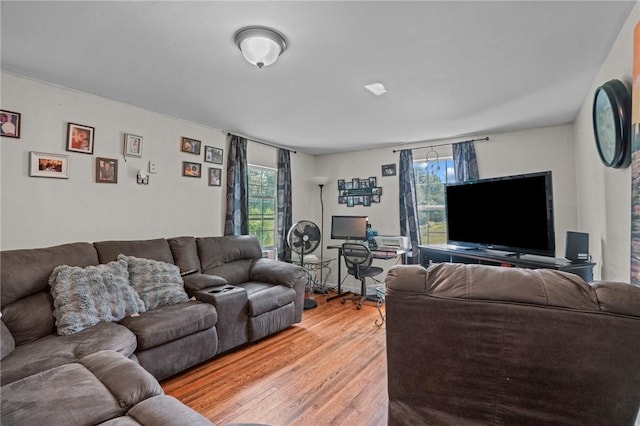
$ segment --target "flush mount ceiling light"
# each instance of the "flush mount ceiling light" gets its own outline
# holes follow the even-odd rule
[[[287,46],[284,37],[276,31],[265,27],[251,26],[239,30],[234,36],[234,40],[246,60],[259,68],[273,64],[281,54],[285,51]]]
[[[385,86],[381,83],[375,82],[377,83],[372,83],[364,86],[364,88],[372,93],[377,96],[380,96],[387,92],[387,90]]]

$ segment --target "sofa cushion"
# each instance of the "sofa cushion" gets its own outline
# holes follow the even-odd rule
[[[137,351],[142,351],[212,327],[217,323],[217,312],[212,305],[195,301],[186,301],[188,302],[159,307],[148,311],[135,317],[127,317],[120,322],[134,333],[137,339]]]
[[[214,268],[238,260],[256,260],[262,257],[262,251],[259,242],[256,237],[247,235],[241,236],[205,237],[196,239],[198,254],[201,264],[201,271],[205,273],[214,273],[208,271]],[[228,278],[226,276],[218,273],[213,274],[218,275]]]
[[[295,290],[285,286],[254,282],[246,282],[237,286],[246,290],[248,296],[249,316],[257,316],[281,307],[286,305],[294,301],[296,294]]]
[[[87,355],[104,350],[112,350],[120,353],[126,357],[131,357],[136,349],[136,336],[124,326],[116,323],[102,323],[71,335],[63,336],[51,334],[28,344],[17,346],[14,351],[2,360],[2,369],[1,380],[3,385],[57,366],[73,362]]]
[[[0,359],[4,359],[8,355],[15,349],[15,340],[6,326],[3,321],[0,321]]]
[[[181,274],[200,272],[200,262],[197,251],[196,238],[191,236],[185,236],[181,237],[178,237],[167,239],[173,256],[174,262],[180,269]]]
[[[128,315],[144,312],[145,307],[137,293],[129,284],[129,274],[127,268],[127,261],[119,260],[104,265],[90,266],[83,268],[64,265],[55,268],[50,279],[51,293],[54,300],[54,312],[58,334],[63,335],[72,334],[102,322],[111,322],[118,321]]]
[[[52,271],[56,266],[64,264],[81,267],[99,264],[96,251],[90,243],[72,243],[48,248],[13,250],[0,252],[0,281],[2,288],[0,299],[2,308],[7,305],[25,297],[35,294],[41,291],[48,291],[48,280]]]
[[[242,259],[229,262],[203,271],[203,273],[221,277],[226,280],[229,285],[237,285],[245,282],[250,281],[250,272],[251,266],[254,260],[248,259]]]
[[[160,261],[149,259],[138,258],[131,256],[119,255],[117,260],[126,262],[128,266],[130,284],[140,296],[148,311],[149,310],[162,306],[184,302],[189,299],[184,289],[184,284],[178,267],[172,264]]]
[[[7,327],[11,331],[17,345],[21,345],[51,334],[55,329],[55,318],[53,314],[53,300],[49,291],[42,291],[26,297],[5,306],[3,310],[3,319]]]
[[[163,238],[158,239],[144,240],[108,241],[95,242],[94,245],[98,254],[101,263],[107,263],[116,260],[118,255],[121,254],[143,258],[151,259],[169,263],[173,263],[173,257],[167,240]]]
[[[166,395],[160,395],[145,400],[136,405],[129,411],[128,415],[136,420],[139,424],[146,425],[179,426],[187,425],[192,426],[199,426],[214,425],[209,420],[194,410],[183,404],[174,397]]]

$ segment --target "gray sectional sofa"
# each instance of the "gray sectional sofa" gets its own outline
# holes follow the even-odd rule
[[[122,417],[117,424],[172,424],[170,417],[161,422],[156,404],[191,411],[163,394],[157,382],[214,357],[218,354],[284,329],[301,320],[307,275],[303,268],[287,263],[264,259],[258,240],[250,236],[228,237],[185,237],[67,244],[54,247],[1,252],[1,291],[0,298],[2,342],[1,348],[2,424],[30,424],[34,418],[32,414],[25,423],[19,421],[27,411],[53,412],[62,415],[58,419],[47,416],[48,424],[97,424]],[[120,411],[109,408],[113,401],[97,396],[89,405],[103,406],[105,415],[90,417],[68,397],[86,385],[99,382],[111,389],[105,381],[104,365],[127,365],[122,371],[139,369],[140,380],[131,380],[131,390],[124,385],[120,393],[134,395],[119,401]],[[51,393],[34,392],[34,384],[43,381]],[[206,420],[193,413],[195,423]],[[102,412],[93,406],[91,414]],[[102,354],[99,362],[95,361],[96,354]],[[179,418],[189,418],[184,412]]]

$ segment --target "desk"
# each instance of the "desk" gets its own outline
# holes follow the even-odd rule
[[[374,259],[387,260],[397,258],[400,256],[403,263],[405,263],[406,250],[399,249],[394,251],[384,250],[371,250]],[[342,249],[342,245],[329,245],[326,249],[333,249],[338,250],[338,256],[337,258],[338,268],[337,272],[338,276],[338,286],[337,295],[326,298],[328,302],[329,301],[342,296],[351,292],[342,292],[341,289],[341,264],[343,253]]]
[[[336,259],[331,258],[322,260],[312,257],[310,258],[304,257],[304,264],[301,264],[300,259],[293,259],[292,262],[305,268],[309,276],[309,283],[311,287],[311,291],[317,291],[321,293],[325,293],[326,287],[326,281],[331,273],[330,261],[331,262]],[[319,270],[322,272],[322,282],[320,282],[318,275]]]

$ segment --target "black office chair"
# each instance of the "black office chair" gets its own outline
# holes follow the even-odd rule
[[[384,272],[381,267],[372,266],[373,257],[371,252],[367,246],[357,243],[344,243],[342,246],[342,253],[348,270],[348,274],[353,276],[361,282],[361,290],[360,295],[350,296],[343,297],[342,301],[343,305],[348,300],[352,300],[357,301],[357,309],[361,309],[362,305],[366,300],[367,296],[365,279],[368,277],[374,277]]]

